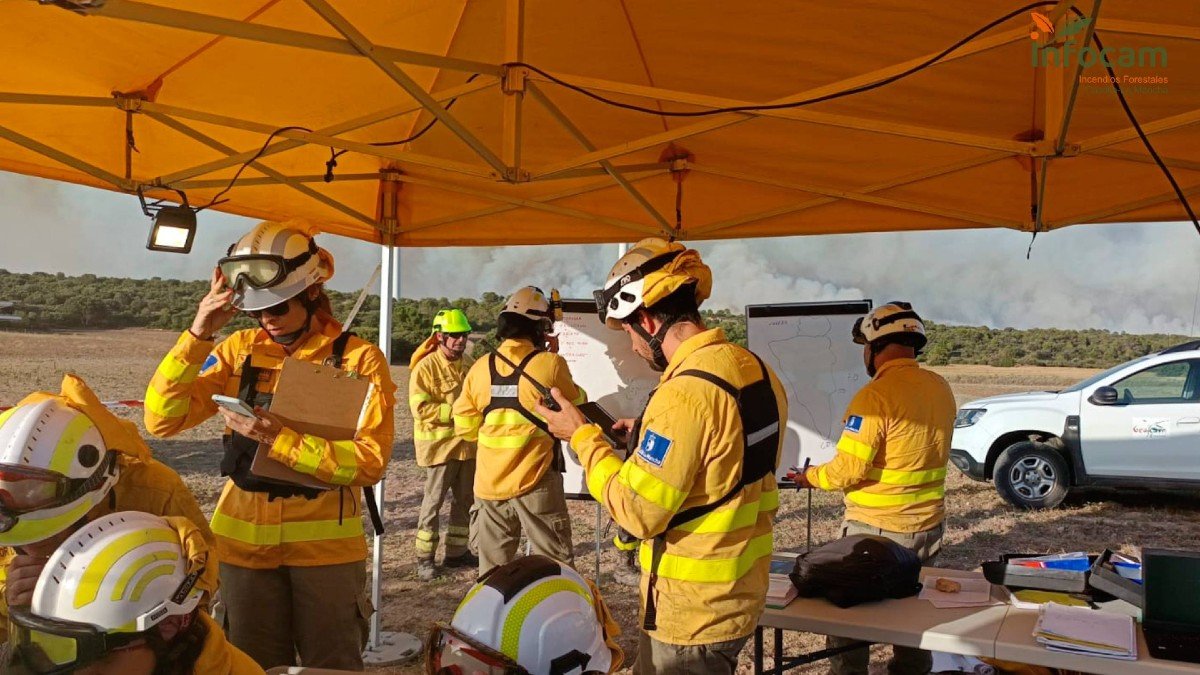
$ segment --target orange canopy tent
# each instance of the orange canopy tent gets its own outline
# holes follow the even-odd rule
[[[303,220],[324,231],[401,247],[630,241],[657,233],[691,240],[824,233],[989,227],[1042,231],[1079,223],[1184,220],[1186,211],[1139,139],[1110,85],[1102,61],[1111,62],[1133,113],[1186,194],[1200,192],[1200,7],[1192,0],[1086,0],[1024,4],[1011,0],[727,2],[715,0],[429,0],[377,3],[338,0],[57,0],[46,7],[30,0],[0,0],[0,169],[172,200],[182,189],[193,206],[209,204],[246,160],[254,160],[213,208],[252,217]]]

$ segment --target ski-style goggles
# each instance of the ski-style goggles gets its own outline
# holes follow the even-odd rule
[[[96,489],[108,476],[112,455],[97,460],[99,465],[93,474],[85,478],[71,478],[49,470],[8,464],[0,465],[0,533],[8,532],[14,528],[23,514],[54,508],[71,503],[83,495]]]
[[[54,675],[71,672],[102,659],[109,654],[145,638],[144,633],[106,633],[92,625],[35,616],[28,609],[10,608],[10,647],[23,665],[37,675]]]
[[[242,285],[261,290],[271,287],[281,282],[292,272],[306,264],[312,257],[317,255],[319,250],[314,240],[309,239],[308,250],[295,257],[287,258],[280,255],[259,253],[240,255],[228,255],[218,261],[218,265],[230,288],[235,289]]]

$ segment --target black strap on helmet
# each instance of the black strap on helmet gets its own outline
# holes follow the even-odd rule
[[[675,251],[652,259],[622,277],[617,283],[606,289],[597,291],[593,294],[601,321],[605,321],[611,303],[625,286],[661,269],[678,257],[684,251]]]

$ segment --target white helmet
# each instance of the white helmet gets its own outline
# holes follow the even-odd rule
[[[79,521],[108,494],[118,479],[116,453],[106,446],[100,430],[92,419],[82,412],[65,404],[57,397],[44,397],[0,413],[0,546],[19,546],[43,540],[61,532]]]
[[[508,297],[501,313],[507,313],[516,314],[534,320],[561,320],[561,303],[558,299],[558,289],[552,289],[549,297],[539,288],[532,286],[528,286],[520,289]]]
[[[910,346],[919,351],[927,344],[924,323],[908,302],[894,301],[875,308],[865,317],[857,320],[852,329],[852,337],[855,343],[864,345],[871,344],[894,342]]]
[[[238,309],[245,311],[257,311],[282,303],[300,294],[311,285],[327,281],[333,274],[333,258],[328,252],[320,248],[308,234],[288,224],[267,221],[260,223],[230,247],[226,256],[217,263],[229,286],[236,291],[232,304]]]
[[[451,627],[435,626],[427,647],[426,672],[512,672],[542,674],[607,673],[621,667],[622,653],[611,639],[617,630],[598,594],[573,568],[544,556],[534,555],[519,558],[488,573],[469,591],[457,609]]]
[[[168,617],[189,614],[197,608],[214,575],[207,565],[207,550],[195,525],[184,519],[169,519],[141,512],[119,512],[92,521],[59,546],[39,576],[29,609],[11,608],[13,633],[10,639],[24,663],[37,672],[69,672],[133,640]]]

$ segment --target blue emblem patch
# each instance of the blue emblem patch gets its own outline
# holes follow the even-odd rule
[[[647,429],[638,450],[638,455],[650,463],[660,468],[672,444],[672,440]]]
[[[209,354],[203,363],[201,368],[199,372],[203,374],[218,363],[218,360],[215,354]]]
[[[852,415],[847,418],[845,426],[845,430],[856,433],[860,432],[862,426],[863,420],[862,416]]]

